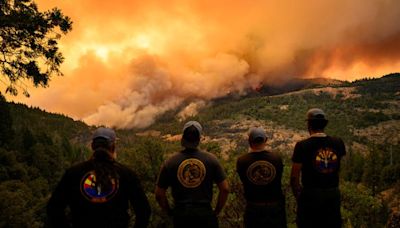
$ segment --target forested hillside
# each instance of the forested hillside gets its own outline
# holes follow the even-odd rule
[[[75,162],[85,159],[89,151],[84,143],[90,135],[89,128],[84,123],[74,121],[70,118],[59,115],[47,113],[36,108],[32,108],[19,104],[5,103],[4,98],[0,96],[0,113],[1,117],[0,142],[0,227],[38,227],[43,226],[45,219],[44,207],[49,196],[65,169]]]
[[[290,160],[295,142],[307,137],[305,122],[305,112],[312,107],[320,107],[326,112],[329,120],[327,133],[342,137],[346,144],[348,153],[343,164],[341,175],[342,179],[341,184],[343,203],[342,211],[347,227],[383,227],[387,224],[396,222],[399,217],[400,201],[400,150],[399,142],[400,120],[400,74],[393,74],[377,79],[366,79],[353,82],[317,83],[306,86],[274,89],[266,86],[241,97],[229,97],[211,102],[200,110],[198,114],[186,120],[193,119],[203,123],[205,134],[201,148],[215,154],[220,158],[227,173],[232,190],[227,205],[220,218],[221,227],[241,227],[244,204],[239,180],[235,172],[236,158],[247,151],[246,133],[251,126],[264,126],[269,136],[268,144],[271,150],[282,154],[286,163],[283,184],[286,195],[289,228],[294,226],[294,217],[295,203],[288,184],[289,180]],[[94,128],[65,116],[47,113],[38,109],[19,104],[7,103],[1,96],[0,105],[0,227],[46,227],[45,205],[55,185],[67,167],[75,163],[89,158],[91,152],[88,148],[91,132]],[[153,126],[143,130],[120,130],[116,133],[120,139],[117,144],[118,160],[136,170],[141,179],[152,205],[153,214],[150,227],[168,226],[170,221],[163,215],[155,202],[153,192],[158,171],[164,159],[170,154],[180,149],[179,136],[183,124],[177,116],[180,110],[173,110],[160,117]],[[273,91],[286,91],[282,95]]]
[[[399,144],[400,120],[400,74],[391,74],[378,79],[364,79],[350,83],[346,82],[327,85],[315,85],[302,90],[271,96],[252,96],[225,102],[216,102],[202,109],[197,115],[192,118],[203,123],[207,136],[204,141],[205,147],[218,154],[226,163],[231,175],[231,182],[235,186],[239,186],[234,170],[235,159],[247,150],[246,131],[253,126],[261,126],[265,127],[269,136],[269,143],[270,149],[282,154],[285,159],[286,168],[283,182],[286,189],[288,209],[288,221],[294,226],[294,202],[288,186],[289,179],[290,159],[295,142],[307,137],[305,118],[305,114],[308,109],[314,107],[319,107],[326,111],[329,121],[326,133],[342,137],[347,147],[347,155],[343,163],[341,174],[342,180],[343,213],[347,227],[363,227],[367,226],[378,227],[385,226],[389,220],[399,221],[400,196],[400,148]],[[164,120],[153,126],[165,138],[173,140],[168,134],[178,134],[180,129],[175,127],[179,124],[176,117],[176,113],[172,112],[164,116]],[[231,225],[236,224],[235,215],[230,215],[231,210],[228,210],[224,221]],[[240,197],[240,188],[233,187],[234,197]],[[236,205],[237,200],[232,200],[233,208],[242,209],[243,205]]]

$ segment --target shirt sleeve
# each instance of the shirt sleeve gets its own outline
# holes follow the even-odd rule
[[[158,176],[157,182],[157,186],[161,188],[166,189],[170,186],[170,181],[168,175],[168,170],[166,164],[167,163],[164,163],[161,168],[160,172]]]
[[[303,157],[305,157],[301,155],[303,154],[301,143],[296,143],[292,157],[292,162],[297,163],[303,163]]]
[[[68,206],[69,198],[69,194],[68,186],[70,186],[69,181],[70,180],[68,170],[63,176],[61,180],[58,184],[51,197],[47,205],[47,214],[49,222],[51,225],[51,227],[70,227],[65,211],[66,207]]]
[[[344,142],[340,139],[341,151],[341,156],[345,156],[346,154],[346,150]]]
[[[278,161],[280,172],[283,172],[284,168],[284,164],[281,156],[279,154],[278,156]]]
[[[130,200],[131,204],[136,216],[136,220],[135,223],[134,228],[144,228],[148,226],[149,220],[151,214],[151,210],[147,197],[144,192],[139,179],[137,178],[136,174],[132,173],[131,179],[129,184],[130,190]]]

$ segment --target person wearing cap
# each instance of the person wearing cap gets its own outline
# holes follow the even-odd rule
[[[237,160],[236,169],[244,188],[244,196],[246,200],[246,206],[244,216],[244,225],[246,228],[267,227],[286,228],[285,198],[281,188],[281,181],[283,169],[283,163],[281,157],[277,154],[265,149],[267,140],[266,134],[264,128],[251,128],[249,132],[248,142],[250,147],[249,152],[241,156]]]
[[[147,198],[136,175],[132,170],[117,162],[115,160],[117,154],[115,150],[116,134],[111,128],[98,128],[93,134],[91,146],[93,153],[92,158],[87,161],[81,163],[73,166],[67,170],[58,184],[49,201],[47,207],[47,213],[50,225],[56,227],[128,227],[130,219],[129,210],[131,205],[136,215],[136,219],[134,227],[138,228],[147,227],[151,211]],[[67,216],[65,211],[68,206],[70,210],[70,216]]]
[[[312,108],[307,113],[307,124],[310,137],[295,144],[295,146],[292,158],[291,184],[293,193],[297,201],[297,225],[301,228],[305,227],[309,228],[318,227],[330,227],[334,228],[342,226],[342,222],[340,209],[339,172],[341,159],[346,153],[345,145],[340,138],[332,137],[325,134],[324,130],[328,122],[325,113],[320,108]],[[300,182],[300,175],[301,177],[301,185]]]
[[[161,208],[169,215],[173,217],[174,228],[185,228],[189,227],[196,228],[204,227],[211,228],[218,227],[217,215],[220,213],[226,202],[229,191],[228,183],[226,179],[226,175],[216,156],[210,153],[199,150],[198,147],[200,141],[202,129],[201,125],[195,121],[189,121],[184,125],[181,143],[183,150],[174,154],[167,160],[163,164],[160,171],[155,192],[156,198]],[[218,186],[219,192],[216,206],[213,211],[211,204],[213,197],[213,185],[215,182]],[[167,199],[166,192],[169,187],[171,187],[174,203],[174,207],[172,210]]]

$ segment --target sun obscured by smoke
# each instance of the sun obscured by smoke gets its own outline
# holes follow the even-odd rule
[[[63,41],[61,49],[67,59],[62,68],[66,76],[52,80],[51,87],[45,90],[33,90],[31,99],[17,98],[27,103],[39,106],[48,110],[65,113],[90,124],[101,124],[121,128],[147,127],[154,122],[155,118],[168,110],[176,108],[186,101],[204,102],[231,93],[242,93],[248,88],[254,88],[263,83],[284,83],[295,77],[330,77],[346,80],[369,76],[378,76],[398,70],[400,65],[400,8],[397,0],[307,0],[295,1],[291,0],[273,1],[258,0],[250,1],[241,0],[237,1],[186,1],[182,0],[162,1],[141,1],[121,0],[111,1],[79,0],[61,1],[39,0],[39,7],[46,8],[56,5],[74,20],[74,29]],[[194,114],[196,109],[202,106],[202,102],[190,104],[182,110],[179,119]]]

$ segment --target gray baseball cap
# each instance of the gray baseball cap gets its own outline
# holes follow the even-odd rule
[[[185,124],[183,128],[183,132],[188,128],[192,126],[196,128],[200,135],[201,135],[202,131],[202,127],[200,123],[196,121],[190,121],[186,123]]]
[[[251,128],[249,131],[249,139],[248,139],[250,143],[257,141],[255,140],[259,138],[260,138],[265,141],[267,138],[267,137],[266,133],[264,129],[260,127],[255,127],[257,128]]]
[[[314,120],[318,119],[322,120],[326,120],[325,116],[326,116],[322,109],[316,108],[311,108],[313,109],[309,109],[307,113],[307,119],[305,120]]]
[[[96,139],[97,138],[104,138],[111,142],[115,142],[117,138],[116,135],[115,131],[113,129],[109,128],[99,127],[101,128],[96,129],[93,134],[92,136],[92,140]]]

